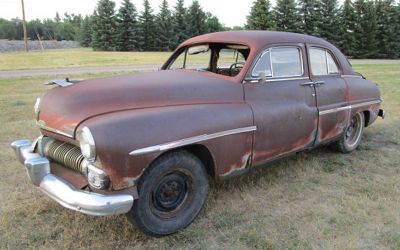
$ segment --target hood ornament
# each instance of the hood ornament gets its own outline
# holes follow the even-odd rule
[[[62,87],[66,87],[71,86],[75,83],[79,82],[79,80],[69,80],[68,76],[65,80],[56,79],[45,83],[45,85],[57,85]]]

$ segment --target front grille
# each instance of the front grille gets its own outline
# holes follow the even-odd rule
[[[45,156],[58,163],[75,170],[84,173],[83,165],[82,163],[84,158],[80,150],[80,148],[68,143],[54,140],[50,140],[44,144],[43,151],[44,156]]]

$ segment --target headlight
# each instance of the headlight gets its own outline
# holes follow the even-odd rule
[[[78,131],[77,138],[80,143],[80,147],[82,154],[88,161],[93,162],[96,160],[95,144],[94,139],[88,127],[84,127],[79,133]]]
[[[37,116],[39,113],[39,107],[41,99],[42,98],[37,98],[34,106],[34,111]]]
[[[109,178],[107,174],[102,170],[90,164],[88,166],[88,181],[90,185],[91,186],[97,189],[104,189],[108,187],[109,185]]]

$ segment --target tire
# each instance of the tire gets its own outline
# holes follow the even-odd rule
[[[195,156],[184,150],[165,154],[155,161],[143,175],[138,184],[139,199],[135,200],[131,211],[127,214],[130,221],[136,225],[140,230],[149,235],[159,237],[175,233],[189,225],[197,216],[201,210],[207,197],[208,191],[208,177],[207,172],[201,161]]]
[[[352,118],[349,125],[347,127],[345,131],[339,141],[335,142],[333,146],[339,151],[343,153],[349,153],[355,150],[359,145],[361,141],[365,122],[364,115],[361,111],[360,113],[356,113]]]

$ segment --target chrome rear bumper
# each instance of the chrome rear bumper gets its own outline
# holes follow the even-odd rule
[[[34,144],[27,140],[18,140],[11,144],[20,162],[25,165],[29,177],[32,183],[36,186],[43,192],[63,206],[67,208],[91,215],[101,216],[127,213],[132,207],[134,200],[133,196],[126,194],[104,195],[77,189],[67,182],[50,173],[50,163],[48,159],[34,152]]]

